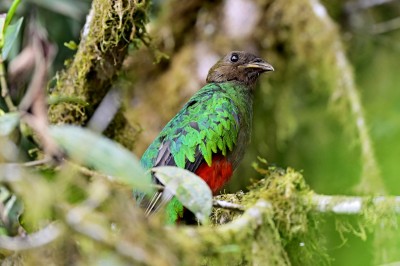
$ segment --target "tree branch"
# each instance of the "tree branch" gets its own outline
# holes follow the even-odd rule
[[[333,196],[321,195],[315,194],[312,198],[311,204],[314,211],[325,213],[346,214],[361,214],[369,208],[379,208],[386,205],[387,210],[395,213],[400,215],[400,196],[390,196],[368,197],[346,196]]]
[[[245,210],[244,206],[243,206],[239,204],[229,202],[220,200],[214,200],[213,202],[213,206],[217,208],[221,208],[225,209],[234,210],[239,212],[243,212]]]
[[[37,248],[43,246],[52,242],[58,238],[61,235],[62,231],[60,224],[56,223],[52,223],[37,232],[21,237],[16,237],[0,236],[0,248],[14,251],[18,251]]]
[[[147,11],[150,1],[117,0],[112,2],[99,0],[94,0],[82,33],[82,38],[73,61],[59,76],[56,87],[52,90],[52,94],[59,95],[65,98],[74,97],[79,98],[84,103],[90,103],[89,107],[79,102],[62,102],[49,107],[49,118],[52,123],[67,123],[84,125],[92,115],[115,81],[128,51],[129,44],[139,41],[147,35],[145,26],[148,20]],[[132,148],[137,130],[130,125],[119,108],[113,120],[105,132],[107,136],[119,142],[127,148]]]
[[[4,61],[1,55],[0,56],[0,79],[1,95],[4,99],[9,110],[10,111],[16,111],[17,109],[11,99],[8,88],[6,79],[5,78],[5,72]]]
[[[387,210],[395,213],[400,215],[400,196],[383,196],[373,197],[363,196],[365,197],[357,196],[346,196],[334,195],[336,196],[314,194],[311,198],[312,211],[316,212],[325,213],[345,214],[349,215],[356,214],[361,214],[369,208],[378,208],[382,206],[391,206]],[[215,200],[213,203],[214,207],[243,212],[246,208],[242,205],[220,200]]]
[[[329,15],[324,6],[317,0],[309,0],[308,3],[313,11],[315,18],[326,29],[330,29],[324,31],[319,38],[325,38],[329,41],[327,54],[332,57],[330,63],[325,66],[329,68],[328,72],[331,78],[333,72],[334,80],[333,84],[332,101],[339,102],[343,99],[349,106],[350,111],[352,115],[351,117],[355,126],[360,143],[362,164],[362,170],[360,182],[357,189],[362,193],[367,194],[385,194],[385,188],[381,178],[380,169],[375,157],[375,152],[369,132],[361,100],[355,81],[352,67],[347,57],[341,40],[338,33],[332,39],[332,31],[336,31],[336,25]],[[373,1],[358,1],[361,3]],[[326,56],[324,52],[323,56]]]

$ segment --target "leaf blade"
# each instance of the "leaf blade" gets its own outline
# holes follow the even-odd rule
[[[16,127],[19,123],[20,119],[20,114],[17,112],[12,112],[1,115],[0,116],[0,136],[6,136],[10,134]]]
[[[5,22],[5,29],[7,28],[11,21],[21,1],[22,0],[14,0],[12,4],[7,13],[6,21]]]
[[[79,162],[92,167],[106,174],[111,175],[121,182],[129,185],[133,188],[138,189],[146,193],[151,193],[152,184],[150,175],[142,168],[136,156],[117,143],[107,138],[82,127],[68,125],[50,126],[50,134],[55,140],[67,153],[72,160]]]
[[[2,59],[5,60],[6,60],[14,44],[17,39],[18,35],[22,25],[23,19],[24,18],[20,18],[16,23],[8,25],[8,27],[6,29],[4,39],[4,45],[2,51]]]
[[[164,185],[166,189],[173,193],[178,200],[198,218],[203,224],[208,222],[208,217],[210,216],[212,208],[212,193],[205,181],[193,173],[185,169],[171,166],[161,166],[152,169],[156,178]]]
[[[4,42],[4,33],[6,17],[6,14],[0,14],[0,49],[2,49]]]

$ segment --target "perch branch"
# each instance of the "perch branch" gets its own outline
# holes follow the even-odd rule
[[[254,205],[246,210],[240,217],[229,223],[215,227],[185,227],[178,231],[174,232],[175,235],[183,234],[183,239],[192,239],[192,244],[201,243],[207,243],[205,246],[201,245],[196,249],[205,256],[211,250],[215,250],[223,255],[226,251],[220,247],[229,246],[235,246],[238,248],[237,252],[239,253],[250,248],[253,257],[257,258],[259,254],[264,254],[268,253],[273,254],[261,262],[256,259],[252,261],[253,265],[291,265],[281,242],[278,230],[275,225],[272,219],[274,215],[272,205],[263,199],[259,199]],[[229,264],[239,264],[234,258],[230,258]],[[253,239],[253,241],[249,243],[248,239]]]
[[[3,58],[2,58],[0,54],[0,78],[1,96],[5,101],[6,104],[10,112],[11,111],[16,111],[17,109],[13,103],[10,96],[8,88],[6,79],[5,78],[5,70]]]
[[[334,196],[321,195],[315,194],[311,199],[312,210],[318,212],[324,213],[347,214],[360,214],[367,208],[378,208],[383,205],[392,207],[388,210],[400,214],[400,196],[376,197]],[[265,224],[272,214],[272,205],[268,202],[261,199],[256,204],[245,211],[242,216],[230,223],[216,227],[179,227],[182,233],[191,237],[209,234],[211,230],[218,235],[232,236],[236,242],[243,238],[248,237],[249,232],[254,232],[258,230],[243,230],[248,227],[257,228]],[[127,251],[136,250],[129,242],[118,243],[111,237],[111,233],[100,226],[92,223],[82,222],[82,215],[78,220],[70,211],[67,216],[66,222],[69,227],[75,231],[116,250],[120,254],[131,259],[137,260],[139,258],[132,258]],[[58,238],[62,232],[62,227],[57,223],[52,223],[41,230],[37,232],[24,237],[14,237],[0,236],[0,248],[17,251],[35,248],[48,244]],[[244,206],[224,201],[216,200],[213,205],[221,208],[225,208],[237,211],[244,211]],[[231,241],[228,236],[225,241]],[[75,218],[71,219],[73,215]]]
[[[240,212],[246,211],[244,210],[246,209],[242,205],[229,202],[220,200],[214,200],[213,202],[213,206],[217,208],[220,208],[234,210]]]
[[[312,201],[311,203],[314,211],[325,213],[346,214],[362,214],[363,210],[370,207],[374,208],[378,208],[381,206],[390,206],[390,210],[400,215],[400,196],[390,196],[366,197],[344,196],[337,196],[317,195],[317,194],[312,197]]]
[[[400,196],[381,196],[373,197],[363,196],[365,197],[357,196],[340,196],[336,195],[334,196],[314,194],[311,199],[312,210],[316,212],[326,213],[345,214],[349,215],[354,214],[362,214],[364,209],[371,208],[378,208],[381,206],[391,206],[387,211],[392,211],[397,214],[400,214]],[[238,211],[244,211],[245,207],[242,205],[220,200],[215,200],[213,203],[214,207],[233,210]]]
[[[235,220],[231,223],[221,226],[218,230],[221,232],[234,232],[238,233],[250,224],[254,224],[260,226],[263,222],[264,216],[268,215],[272,215],[272,205],[268,202],[264,200],[259,200],[254,206],[250,208],[239,218]]]

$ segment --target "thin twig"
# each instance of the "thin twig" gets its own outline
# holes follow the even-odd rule
[[[27,167],[31,167],[47,164],[53,161],[52,160],[51,158],[43,158],[45,159],[38,160],[22,163],[22,166]]]
[[[400,29],[400,17],[398,17],[393,19],[373,25],[372,30],[371,29],[372,34],[381,34],[392,31]]]
[[[5,78],[5,70],[3,58],[2,58],[0,54],[0,79],[1,91],[1,95],[4,99],[9,111],[16,111],[17,109],[13,103],[11,98],[9,92],[6,79]]]
[[[57,223],[51,223],[44,228],[36,232],[23,237],[16,237],[0,236],[0,248],[8,250],[17,251],[31,249],[40,247],[52,242],[60,236],[62,232],[61,226]]]
[[[348,13],[351,13],[366,9],[373,8],[373,7],[397,1],[398,0],[359,0],[357,1],[351,1],[345,4],[345,7]]]
[[[342,196],[334,195],[336,196],[318,195],[317,194],[312,197],[312,207],[314,211],[325,213],[346,214],[362,214],[365,209],[372,208],[378,208],[381,206],[391,206],[388,210],[400,215],[400,196],[390,196],[368,197],[346,196]]]
[[[243,205],[238,204],[225,201],[219,200],[214,200],[213,202],[213,206],[217,208],[220,208],[232,210],[236,211],[241,212],[245,211],[245,209]]]
[[[104,174],[87,168],[85,167],[70,161],[67,162],[71,165],[71,166],[75,168],[81,173],[89,177],[102,178],[106,179],[110,181],[115,181],[115,179],[113,176]],[[151,187],[158,190],[163,190],[164,188],[164,186],[156,184],[152,184]]]
[[[76,169],[81,173],[86,176],[91,177],[103,178],[108,180],[112,179],[112,177],[108,175],[103,174],[87,168],[78,164],[74,163],[70,161],[67,161],[69,165]]]

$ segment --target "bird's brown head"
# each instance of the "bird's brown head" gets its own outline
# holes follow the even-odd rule
[[[274,71],[274,67],[262,59],[250,53],[245,52],[241,51],[233,51],[228,54],[216,63],[210,70],[207,77],[207,83],[218,83],[230,81],[234,81],[254,88],[256,81],[260,74],[269,71]]]

